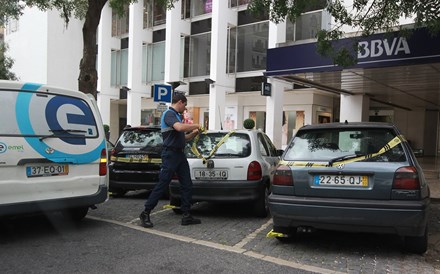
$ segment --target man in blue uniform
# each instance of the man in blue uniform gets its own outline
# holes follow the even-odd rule
[[[162,164],[158,183],[152,191],[149,197],[145,203],[145,210],[140,214],[140,218],[142,226],[150,228],[153,224],[150,219],[151,210],[156,206],[163,193],[171,181],[173,175],[176,174],[179,180],[181,187],[181,209],[183,213],[181,225],[201,224],[201,221],[192,217],[190,212],[192,193],[192,183],[190,175],[190,171],[188,162],[184,153],[185,143],[195,137],[199,132],[200,124],[186,124],[182,123],[181,114],[185,111],[187,103],[187,99],[182,93],[176,93],[173,95],[171,107],[162,114],[161,121],[161,130],[163,139]]]

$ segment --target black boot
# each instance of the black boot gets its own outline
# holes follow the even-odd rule
[[[143,211],[140,215],[139,217],[141,222],[141,225],[146,228],[150,228],[153,227],[153,223],[150,220],[150,211]]]
[[[181,225],[186,225],[201,224],[201,220],[199,219],[193,218],[189,212],[184,212],[182,218]]]

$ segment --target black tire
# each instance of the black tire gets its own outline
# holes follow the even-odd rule
[[[263,218],[267,217],[269,213],[268,198],[268,197],[270,193],[268,188],[266,186],[260,193],[260,197],[255,201],[253,211],[254,209],[254,215],[257,217]]]
[[[89,207],[80,207],[76,208],[72,208],[61,211],[65,218],[67,218],[75,222],[78,222],[82,220],[87,215]]]
[[[277,240],[283,243],[287,243],[291,242],[295,240],[297,236],[297,228],[295,227],[285,228],[287,227],[280,227],[274,226],[273,229],[275,232],[279,232],[283,233],[284,237],[276,237]]]
[[[110,189],[111,196],[114,197],[121,197],[125,195],[128,191],[121,188],[117,188],[113,189]]]
[[[404,247],[405,251],[412,253],[421,254],[425,253],[427,251],[428,245],[428,231],[426,226],[424,234],[421,236],[405,236],[404,239]]]
[[[175,214],[182,214],[182,212],[180,208],[181,204],[181,203],[180,199],[176,198],[170,197],[170,205],[174,206],[176,207],[172,209]]]

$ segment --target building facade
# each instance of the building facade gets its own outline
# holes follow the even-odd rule
[[[241,128],[243,119],[250,118],[255,120],[257,128],[264,130],[279,148],[283,148],[299,127],[309,124],[348,120],[353,121],[367,121],[372,116],[383,116],[383,120],[397,123],[405,135],[419,147],[424,147],[425,117],[425,109],[412,110],[410,115],[407,110],[380,106],[373,109],[366,91],[361,94],[345,94],[338,92],[330,92],[321,86],[309,85],[283,77],[266,76],[268,49],[300,45],[315,42],[315,35],[321,29],[329,29],[333,20],[323,8],[326,1],[305,13],[294,23],[288,21],[277,24],[270,22],[267,16],[254,16],[247,11],[248,0],[179,0],[171,10],[162,9],[154,0],[140,0],[126,8],[125,16],[118,17],[107,4],[104,8],[98,30],[97,52],[98,88],[98,103],[104,122],[110,125],[110,138],[113,142],[118,138],[120,130],[126,125],[150,125],[159,123],[160,111],[159,103],[153,100],[154,85],[168,84],[189,97],[188,112],[185,116],[187,122],[200,123],[211,129],[226,129]],[[23,80],[59,85],[68,88],[77,88],[78,69],[82,51],[81,22],[72,21],[66,29],[55,11],[44,13],[29,8],[18,23],[18,28],[7,36],[11,55],[16,61],[13,71]],[[32,50],[25,51],[29,43],[34,43]],[[407,124],[409,119],[423,122]],[[325,78],[325,73],[314,77]]]

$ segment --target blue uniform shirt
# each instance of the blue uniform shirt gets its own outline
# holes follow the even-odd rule
[[[171,107],[163,113],[161,119],[161,131],[163,139],[163,147],[169,147],[177,149],[183,149],[186,143],[185,138],[185,132],[180,132],[174,129],[173,126],[176,122],[182,122],[180,114],[174,109]]]

